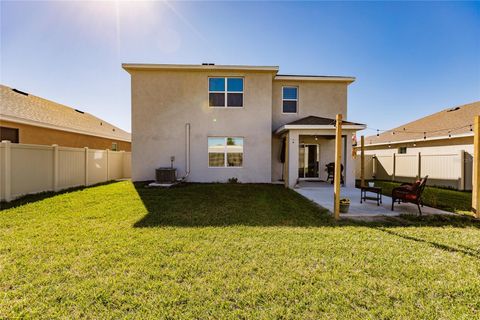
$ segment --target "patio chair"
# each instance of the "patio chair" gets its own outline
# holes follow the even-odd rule
[[[329,182],[327,181],[331,180],[331,184],[335,183],[334,182],[334,175],[335,163],[333,162],[326,164],[327,177],[326,181]],[[343,164],[341,164],[341,175],[340,173],[341,180],[341,184],[344,184],[343,170],[344,170]]]
[[[391,210],[394,211],[394,203],[397,202],[400,204],[401,202],[408,203],[412,203],[417,205],[419,211],[419,215],[422,215],[421,206],[423,207],[422,199],[422,195],[425,188],[428,177],[429,176],[425,176],[425,177],[419,180],[412,184],[410,183],[404,183],[398,187],[394,188],[392,191],[392,203]]]

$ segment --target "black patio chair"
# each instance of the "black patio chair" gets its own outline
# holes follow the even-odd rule
[[[333,162],[330,163],[326,164],[327,176],[326,182],[327,181],[331,180],[331,184],[335,183],[334,182],[334,177],[335,163]],[[342,163],[340,167],[341,169],[341,175],[340,173],[341,180],[341,184],[344,184],[343,170],[344,170],[343,164]]]

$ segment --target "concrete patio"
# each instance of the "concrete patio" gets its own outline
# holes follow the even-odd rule
[[[360,189],[349,187],[341,187],[341,198],[349,198],[351,203],[348,214],[341,214],[341,217],[350,218],[366,217],[397,216],[404,214],[418,215],[418,209],[416,205],[408,203],[395,204],[394,211],[391,211],[391,197],[383,196],[383,203],[378,206],[375,200],[367,200],[360,204]],[[323,182],[313,182],[301,181],[294,190],[310,200],[327,209],[331,212],[333,212],[334,201],[333,196],[333,185]],[[454,213],[425,206],[422,209],[422,215],[431,215],[436,214],[453,215]]]

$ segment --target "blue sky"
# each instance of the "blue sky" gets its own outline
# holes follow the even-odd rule
[[[448,107],[480,100],[480,2],[288,2],[102,2],[37,2],[1,1],[1,83],[92,113],[126,130],[130,130],[130,76],[119,66],[123,62],[161,63],[192,63],[211,62],[222,64],[279,65],[281,73],[296,74],[344,75],[357,77],[357,81],[349,87],[349,120],[366,123],[373,128],[387,129]]]

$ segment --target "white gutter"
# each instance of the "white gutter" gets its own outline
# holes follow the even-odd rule
[[[426,141],[445,140],[459,138],[474,136],[473,132],[469,133],[461,134],[454,135],[451,135],[451,137],[447,136],[442,136],[432,137],[424,139],[423,138],[406,140],[395,141],[378,143],[371,144],[365,143],[365,147],[376,146],[390,145],[394,144],[411,143]],[[369,138],[365,138],[366,141]]]
[[[105,138],[122,141],[127,142],[131,142],[131,139],[127,139],[116,136],[115,135],[101,134],[96,133],[79,129],[74,129],[45,123],[32,120],[28,120],[11,116],[0,115],[0,120],[12,122],[29,125],[33,126],[46,128],[56,130],[69,132],[86,135],[97,137]]]

